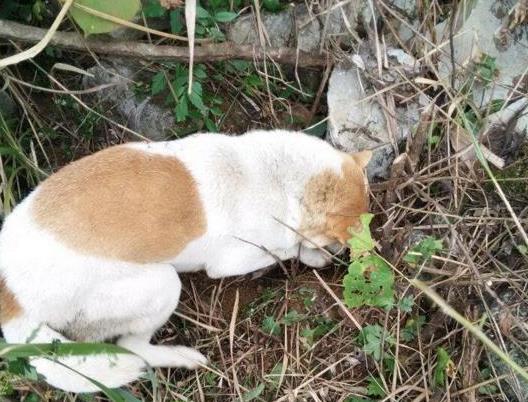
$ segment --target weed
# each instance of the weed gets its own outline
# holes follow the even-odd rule
[[[382,357],[382,353],[385,345],[390,346],[395,345],[395,338],[385,329],[379,324],[365,326],[360,332],[358,338],[357,338],[365,353],[372,356],[376,361],[380,361]]]
[[[386,393],[383,387],[383,383],[380,377],[376,377],[371,375],[368,379],[367,391],[367,395],[369,396],[378,397],[383,397],[387,394]]]
[[[435,385],[439,387],[443,387],[447,378],[453,376],[456,369],[455,365],[450,356],[448,352],[442,347],[438,347],[436,352],[437,358],[437,363],[434,372],[434,381]]]
[[[394,280],[394,276],[391,269],[384,259],[374,253],[374,248],[375,244],[371,235],[369,225],[373,217],[373,214],[363,214],[361,217],[362,228],[360,232],[351,232],[352,236],[349,242],[350,250],[352,261],[348,268],[348,274],[343,278],[344,292],[344,300],[347,306],[351,308],[358,307],[364,305],[383,307],[392,307],[394,300],[394,292],[393,288]]]
[[[431,236],[427,236],[427,237],[423,239],[417,244],[411,248],[408,253],[404,256],[403,260],[413,267],[418,266],[428,261],[438,252],[443,250],[443,242]]]
[[[279,322],[277,322],[273,316],[266,316],[262,322],[261,327],[263,331],[264,332],[268,334],[276,336],[280,336],[282,333],[282,329]]]
[[[401,329],[400,334],[401,339],[405,342],[410,342],[414,340],[425,323],[425,317],[421,315],[417,315],[419,316],[407,319],[405,324],[403,328]]]
[[[191,93],[188,93],[188,67],[179,63],[164,64],[164,69],[155,74],[152,78],[150,85],[150,92],[152,96],[165,93],[166,103],[172,106],[176,121],[180,123],[194,123],[194,129],[199,129],[202,124],[210,131],[219,131],[214,118],[222,115],[223,113],[218,106],[223,103],[223,99],[204,88],[207,77],[206,69],[204,65],[198,64],[194,66],[193,75],[193,80]]]

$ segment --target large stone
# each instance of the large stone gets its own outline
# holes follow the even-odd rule
[[[327,140],[337,147],[348,152],[356,152],[367,149],[373,150],[373,156],[367,167],[367,173],[370,180],[388,177],[392,163],[396,155],[396,149],[418,123],[420,119],[419,103],[411,103],[397,106],[391,122],[394,132],[390,134],[385,114],[380,105],[374,89],[370,86],[367,72],[377,69],[376,57],[367,49],[363,49],[361,53],[353,56],[346,64],[342,64],[334,68],[330,78],[327,96],[328,111],[329,109]],[[383,70],[382,76],[385,83],[396,82],[400,73],[415,73],[419,67],[419,63],[412,57],[399,49],[387,49],[389,68]]]
[[[297,36],[297,47],[301,50],[307,52],[317,51],[320,47],[321,37],[321,26],[318,19],[311,14],[308,8],[304,3],[294,8],[294,13]]]
[[[284,47],[288,46],[293,36],[294,26],[294,16],[292,7],[281,12],[273,14],[267,13],[262,13],[261,15],[263,26],[269,40],[269,44],[273,47]],[[251,14],[237,19],[229,28],[227,34],[228,40],[239,44],[259,44],[260,42],[255,15]]]
[[[328,10],[326,10],[322,13],[321,22],[324,28],[323,30],[325,38],[332,37],[357,37],[358,17],[361,12],[366,6],[367,2],[340,2],[337,4],[331,4]]]
[[[84,77],[84,87],[91,87],[111,83],[116,85],[101,90],[96,93],[103,105],[109,105],[114,119],[143,136],[153,140],[165,140],[175,126],[175,121],[171,110],[158,104],[150,97],[142,98],[137,96],[132,89],[132,80],[138,68],[126,62],[114,61],[112,63],[104,62],[87,70],[93,77]]]
[[[368,86],[367,82],[363,79],[361,69],[356,66],[341,66],[334,69],[330,78],[327,99],[329,114],[327,140],[335,146],[348,152],[356,152],[367,149],[374,150],[374,155],[366,170],[370,180],[379,177],[386,177],[389,166],[394,156],[385,118],[380,106],[374,98],[366,99],[370,93],[365,90]]]
[[[509,89],[516,84],[519,78],[523,75],[528,64],[528,25],[520,24],[510,32],[505,33],[504,38],[509,39],[505,42],[500,39],[500,32],[504,22],[515,2],[490,0],[479,0],[471,7],[472,2],[467,1],[465,9],[470,11],[465,20],[463,15],[461,26],[456,32],[453,38],[454,48],[454,56],[457,67],[457,88],[467,84],[467,80],[474,74],[471,70],[474,63],[479,61],[481,55],[485,54],[496,59],[495,62],[498,73],[491,85],[485,85],[477,80],[473,85],[474,102],[485,105],[492,99],[505,99],[509,93]],[[449,24],[445,21],[436,28],[438,43],[445,43],[440,54],[439,69],[441,78],[448,79],[452,69],[449,40]],[[518,89],[525,92],[528,85],[528,81]],[[470,72],[460,73],[468,68]]]

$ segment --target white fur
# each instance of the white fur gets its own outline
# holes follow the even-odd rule
[[[59,333],[74,335],[87,341],[100,341],[119,336],[118,343],[136,355],[65,357],[59,360],[73,369],[110,387],[118,387],[138,377],[147,363],[151,366],[195,368],[206,363],[205,357],[196,350],[180,346],[154,346],[149,343],[154,332],[166,322],[177,305],[181,288],[177,272],[205,269],[210,277],[217,278],[248,273],[276,263],[274,257],[259,247],[263,247],[282,260],[299,256],[304,263],[317,267],[325,265],[329,259],[318,250],[311,249],[300,236],[285,225],[298,229],[301,218],[300,202],[307,180],[327,168],[340,174],[342,159],[338,152],[322,141],[302,134],[277,130],[270,132],[256,131],[237,138],[216,134],[197,134],[178,141],[154,143],[134,143],[127,146],[147,152],[178,157],[194,176],[206,214],[207,229],[204,235],[188,244],[180,254],[167,261],[149,264],[136,264],[84,255],[66,247],[34,223],[29,211],[38,189],[24,200],[6,220],[0,236],[0,273],[22,307],[25,314],[1,326],[7,342],[50,342],[55,339],[69,341]],[[71,370],[49,360],[37,359],[31,362],[50,384],[69,391],[86,392],[94,391],[98,388]]]

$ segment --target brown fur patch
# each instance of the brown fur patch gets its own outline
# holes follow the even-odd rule
[[[0,277],[0,323],[5,323],[18,316],[22,311],[22,309],[17,300],[15,296],[10,290],[7,286],[4,279]]]
[[[177,255],[189,242],[203,234],[206,229],[206,219],[195,181],[188,170],[177,158],[144,152],[118,145],[99,152],[70,164],[48,178],[40,187],[33,205],[33,213],[37,224],[49,231],[69,247],[86,254],[142,263],[165,261]]]
[[[348,227],[358,227],[360,224],[359,215],[368,212],[368,190],[365,185],[365,177],[361,167],[353,157],[344,154],[341,175],[337,175],[334,171],[326,170],[311,178],[305,189],[303,200],[303,218],[300,231],[309,238],[317,238],[323,236],[345,244],[350,236]]]

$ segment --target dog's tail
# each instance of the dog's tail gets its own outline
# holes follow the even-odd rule
[[[75,392],[96,392],[101,390],[98,383],[110,388],[117,388],[135,380],[140,376],[146,367],[146,363],[136,355],[124,353],[100,353],[87,355],[71,355],[55,357],[36,357],[30,358],[30,363],[45,379],[49,384],[66,391]],[[72,342],[46,325],[33,320],[21,311],[16,317],[0,323],[6,342],[11,343],[51,343],[58,340],[63,343]]]

